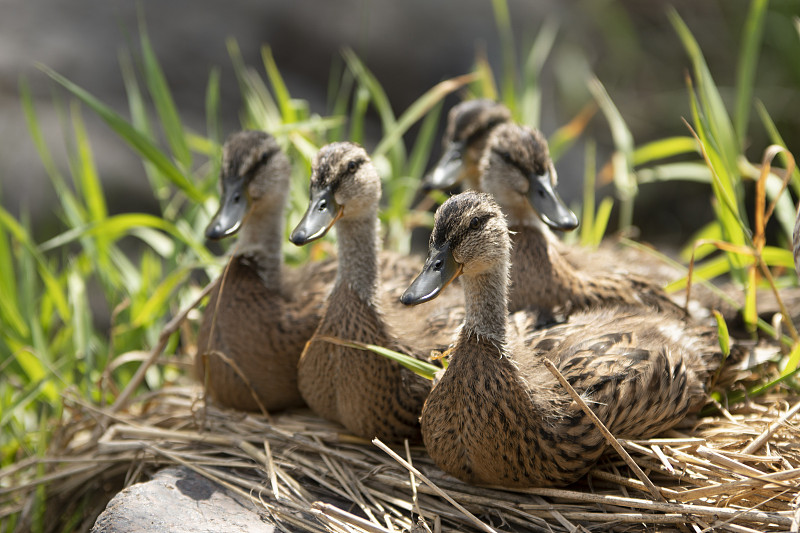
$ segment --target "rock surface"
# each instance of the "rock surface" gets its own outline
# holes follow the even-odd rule
[[[273,533],[277,529],[270,523],[266,514],[260,512],[256,504],[229,491],[225,488],[184,467],[171,467],[158,472],[151,481],[135,484],[118,493],[109,503],[105,511],[100,515],[91,531],[95,533],[159,533],[163,532],[198,533],[235,533],[239,532],[262,533]]]

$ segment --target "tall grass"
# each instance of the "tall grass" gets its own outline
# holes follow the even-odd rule
[[[27,81],[21,80],[19,91],[30,135],[57,196],[61,232],[44,242],[35,241],[27,215],[16,218],[0,206],[0,373],[0,468],[46,452],[59,421],[69,418],[62,399],[112,404],[139,366],[147,348],[156,345],[167,321],[195,299],[200,289],[191,279],[195,272],[213,280],[224,263],[208,251],[202,232],[217,204],[217,180],[222,132],[219,125],[219,70],[211,70],[206,88],[206,132],[186,128],[146,32],[141,30],[136,62],[129,53],[120,54],[120,69],[128,101],[127,117],[45,65],[40,69],[72,97],[67,105],[55,101],[64,125],[69,166],[62,172],[45,140]],[[774,156],[791,168],[793,160],[764,105],[756,101],[757,116],[773,142],[785,150],[771,149],[763,161],[749,162],[745,154],[767,1],[753,0],[742,36],[733,110],[729,111],[689,28],[674,10],[668,14],[693,70],[687,81],[687,134],[638,145],[617,106],[599,79],[586,80],[594,101],[549,136],[551,153],[556,161],[581,139],[598,108],[611,133],[615,149],[608,161],[599,161],[594,139],[584,139],[585,179],[581,243],[596,247],[605,233],[613,203],[617,202],[623,230],[632,223],[638,189],[652,182],[692,180],[709,184],[716,220],[698,231],[685,250],[684,262],[693,257],[692,280],[728,275],[741,284],[746,294],[743,316],[750,328],[772,329],[757,317],[755,293],[760,288],[794,284],[791,253],[784,246],[790,239],[794,213],[792,201],[782,189],[786,178],[794,194],[800,194],[800,171],[772,169]],[[411,217],[407,210],[433,149],[444,97],[457,90],[469,97],[500,98],[519,121],[539,127],[542,104],[541,75],[558,43],[559,28],[555,20],[544,20],[531,47],[520,54],[516,48],[506,1],[492,1],[503,46],[503,63],[497,75],[485,57],[478,56],[473,71],[433,86],[404,111],[395,111],[379,81],[355,52],[346,49],[331,70],[327,110],[313,110],[306,100],[293,97],[268,46],[263,47],[260,67],[246,66],[234,40],[227,44],[242,96],[241,126],[271,131],[294,162],[288,228],[305,211],[310,160],[321,145],[338,140],[365,142],[365,124],[372,113],[380,120],[381,136],[369,149],[384,180],[385,209],[382,214],[387,246],[406,251]],[[84,125],[85,112],[96,114],[138,156],[160,213],[109,214],[103,182],[94,163],[93,145]],[[787,315],[785,382],[790,384],[800,358],[800,343]],[[144,387],[158,388],[182,376],[178,364],[165,364],[148,369]],[[321,242],[309,247],[285,246],[288,262],[299,262],[326,252],[330,244]],[[194,338],[190,328],[172,334],[165,353],[190,353]],[[101,327],[88,295],[99,294],[110,318],[110,328]],[[610,176],[616,194],[595,204],[596,183]],[[33,530],[43,530],[44,490],[34,510]],[[766,226],[772,213],[778,227],[778,243],[766,243]],[[748,180],[759,183],[755,199],[746,195]],[[4,514],[13,529],[17,515],[12,504]],[[405,133],[419,124],[415,142],[407,145]],[[667,287],[673,291],[686,286],[691,276],[687,276]],[[752,220],[748,215],[747,202],[756,204]],[[3,487],[20,480],[0,477]]]

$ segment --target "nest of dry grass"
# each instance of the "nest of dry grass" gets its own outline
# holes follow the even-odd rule
[[[64,418],[57,429],[48,456],[23,459],[0,471],[0,520],[19,512],[18,531],[31,523],[36,501],[46,500],[45,531],[61,531],[70,519],[69,529],[88,531],[113,494],[167,466],[185,466],[245,497],[272,519],[278,530],[349,533],[423,532],[584,531],[800,531],[800,429],[792,420],[800,409],[800,397],[781,390],[728,408],[716,403],[717,415],[688,418],[678,427],[652,440],[628,441],[605,435],[614,449],[583,479],[567,489],[544,488],[517,490],[466,485],[441,471],[420,447],[391,448],[378,441],[368,442],[343,432],[342,428],[301,409],[275,415],[236,412],[206,403],[199,385],[172,387],[136,396],[148,368],[158,361],[171,334],[181,328],[193,305],[172,320],[113,406],[96,406],[79,397],[65,398]],[[765,357],[751,358],[723,370],[728,390],[765,380],[765,375],[775,371]],[[775,344],[752,352],[773,355],[779,350]],[[579,395],[572,396],[586,410]]]
[[[198,387],[175,387],[136,397],[124,409],[119,406],[97,407],[74,398],[69,400],[67,413],[48,456],[23,460],[0,472],[0,502],[4,515],[22,511],[24,521],[36,492],[46,485],[48,506],[62,515],[83,504],[88,528],[115,490],[143,479],[166,465],[183,465],[247,497],[284,530],[352,532],[423,531],[566,531],[606,530],[623,531],[657,530],[798,531],[800,474],[800,429],[791,422],[800,407],[800,398],[775,393],[740,405],[717,416],[689,419],[679,428],[648,441],[618,441],[623,453],[611,452],[585,479],[566,489],[545,488],[516,491],[467,485],[439,471],[421,447],[391,448],[343,434],[341,428],[302,410],[271,416],[236,412],[203,403]]]

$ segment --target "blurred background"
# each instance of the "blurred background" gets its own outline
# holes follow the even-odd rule
[[[18,83],[22,75],[30,82],[43,133],[59,164],[66,165],[64,112],[52,100],[65,104],[73,99],[36,68],[37,62],[47,65],[128,117],[128,104],[119,65],[119,51],[137,49],[140,20],[144,21],[185,125],[202,133],[205,126],[204,98],[209,74],[213,67],[221,69],[221,129],[225,135],[239,128],[242,100],[225,43],[228,38],[237,40],[246,65],[261,66],[259,47],[269,44],[292,96],[309,101],[312,111],[325,115],[331,66],[339,60],[342,46],[352,47],[383,86],[397,114],[437,82],[472,70],[477,55],[485,54],[493,68],[500,70],[502,48],[491,1],[481,0],[377,0],[228,2],[224,5],[194,0],[153,1],[4,0],[0,29],[0,165],[2,203],[14,216],[30,211],[37,239],[52,235],[54,193],[28,133],[20,103]],[[711,1],[553,0],[536,2],[508,0],[518,62],[522,62],[543,23],[554,24],[558,33],[540,80],[543,94],[540,128],[548,135],[574,117],[592,98],[585,85],[590,72],[602,81],[627,123],[637,145],[658,138],[688,134],[680,118],[690,114],[685,78],[691,64],[666,13],[672,5],[694,33],[724,98],[730,96],[735,83],[739,43],[750,3],[740,0]],[[754,97],[763,101],[791,151],[800,150],[800,45],[792,17],[800,14],[799,0],[772,0],[766,14]],[[142,171],[141,160],[92,113],[86,112],[85,117],[99,172],[107,191],[110,212],[158,209]],[[688,185],[678,194],[673,185],[642,187],[633,222],[643,230],[643,238],[683,244],[687,232],[711,218],[707,185]],[[576,202],[583,183],[583,149],[578,144],[558,162],[563,197]],[[598,145],[598,165],[603,165],[612,148],[607,122],[598,113],[588,126]],[[756,161],[769,142],[763,127],[754,119],[748,133],[747,156]],[[662,205],[655,216],[643,216],[652,202]],[[447,97],[445,110],[459,100],[458,94]],[[379,133],[377,118],[366,135]]]

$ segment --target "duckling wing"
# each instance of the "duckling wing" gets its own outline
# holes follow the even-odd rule
[[[705,397],[703,385],[696,372],[687,367],[687,360],[694,361],[697,341],[690,334],[680,339],[670,325],[671,319],[655,314],[642,314],[630,311],[618,313],[608,310],[597,310],[573,315],[568,322],[543,330],[532,332],[524,341],[531,361],[540,361],[547,356],[612,432],[619,437],[646,438],[670,427],[683,418],[690,409]],[[569,410],[578,409],[574,404]]]

